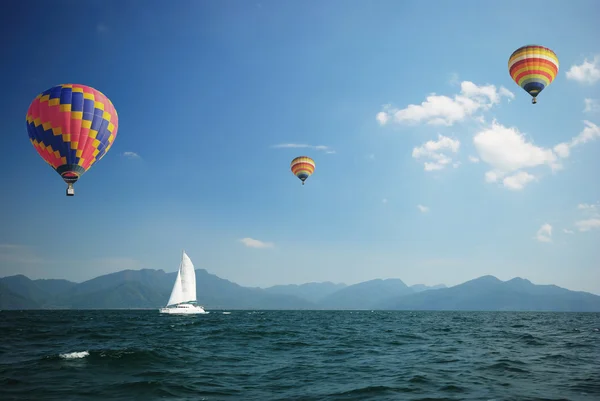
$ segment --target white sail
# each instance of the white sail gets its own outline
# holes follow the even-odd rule
[[[183,302],[183,297],[181,281],[181,269],[179,269],[169,300],[167,304],[167,306],[179,304],[179,303]]]
[[[178,272],[167,306],[169,306],[192,301],[196,301],[196,283],[194,266],[190,259],[184,251]]]
[[[191,260],[188,256],[184,250],[182,257],[182,261],[180,269],[181,275],[181,282],[183,302],[196,301],[196,280],[194,266]]]
[[[194,314],[206,314],[211,313],[204,310],[202,306],[196,305],[189,302],[196,301],[196,281],[194,265],[184,250],[175,282],[168,302],[166,307],[159,309],[160,313],[169,314],[185,315]]]

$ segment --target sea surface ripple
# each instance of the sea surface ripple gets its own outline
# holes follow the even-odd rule
[[[232,310],[229,315],[213,309],[209,315],[180,316],[162,315],[155,310],[79,311],[57,310],[53,311],[0,311],[0,400],[392,400],[600,400],[600,313],[340,311],[250,311]]]

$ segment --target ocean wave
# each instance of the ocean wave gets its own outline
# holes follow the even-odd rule
[[[87,351],[82,351],[78,352],[73,352],[61,354],[59,354],[59,357],[63,359],[80,359],[89,356],[89,352]]]
[[[13,335],[5,335],[0,352],[0,400],[38,399],[46,401],[72,399],[92,400],[127,399],[210,400],[233,399],[255,400],[296,399],[308,400],[337,399],[355,400],[422,399],[438,400],[541,399],[599,400],[600,392],[596,355],[600,354],[600,337],[595,330],[600,314],[500,313],[385,312],[363,313],[268,311],[260,313],[235,312],[235,320],[217,313],[206,319],[163,319],[154,312],[74,311],[29,313],[27,318],[7,314],[4,324]]]

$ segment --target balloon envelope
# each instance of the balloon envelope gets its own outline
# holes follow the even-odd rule
[[[316,166],[314,161],[312,158],[305,156],[300,156],[292,160],[291,165],[291,170],[294,175],[301,180],[303,185],[305,180],[311,175],[312,175],[314,171]]]
[[[103,94],[97,90],[88,86],[76,84],[63,84],[51,88],[38,95],[32,102],[27,112],[27,131],[31,142],[38,153],[45,161],[57,171],[66,183],[72,185],[93,165],[105,155],[111,147],[116,137],[118,128],[118,115],[111,101]]]
[[[559,61],[557,55],[550,49],[542,46],[534,45],[528,45],[519,48],[513,52],[509,58],[508,65],[509,72],[513,80],[523,89],[533,97],[532,103],[536,103],[536,98],[545,88],[551,84],[557,75],[559,68]]]

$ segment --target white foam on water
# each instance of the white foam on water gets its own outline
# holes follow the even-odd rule
[[[64,359],[80,359],[85,357],[89,355],[89,352],[87,351],[83,351],[81,352],[73,352],[69,353],[61,354],[59,356]]]
[[[230,312],[222,312],[223,314],[227,314],[227,315],[232,313]]]

